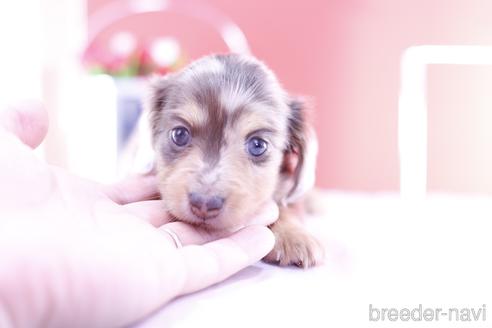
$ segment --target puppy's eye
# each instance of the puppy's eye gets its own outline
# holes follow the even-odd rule
[[[256,137],[252,137],[254,138],[249,139],[247,143],[247,149],[249,153],[253,156],[257,157],[260,156],[265,153],[268,147],[268,143],[264,140],[260,138]]]
[[[191,136],[189,130],[184,127],[177,127],[171,130],[171,138],[174,143],[178,146],[181,147],[185,146],[190,142],[191,138]]]

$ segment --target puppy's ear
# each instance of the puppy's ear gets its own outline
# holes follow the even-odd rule
[[[136,127],[122,152],[118,165],[119,175],[124,176],[137,173],[144,174],[151,172],[155,167],[155,154],[154,150],[156,138],[161,130],[161,121],[162,111],[166,105],[168,91],[170,83],[168,77],[156,77],[151,78],[143,104],[144,108],[144,114],[140,116]]]
[[[289,136],[287,149],[284,152],[284,157],[281,169],[281,177],[285,180],[283,186],[285,195],[282,201],[285,203],[291,203],[303,196],[308,191],[314,186],[315,178],[316,160],[318,149],[317,139],[314,130],[306,121],[306,104],[301,100],[297,99],[289,100],[290,115],[288,123],[289,125],[288,130]]]
[[[152,141],[155,142],[156,138],[160,131],[161,125],[161,121],[162,111],[166,106],[168,102],[168,98],[171,86],[171,76],[166,76],[162,77],[155,77],[151,79],[147,103],[147,108],[149,115],[149,120],[152,136]]]

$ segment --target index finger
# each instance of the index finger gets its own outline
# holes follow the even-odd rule
[[[226,238],[220,239],[200,246],[196,245],[192,245],[179,249],[182,257],[187,274],[181,290],[180,295],[190,293],[204,288],[224,280],[240,270],[261,260],[273,248],[275,240],[273,234],[268,228],[261,226],[249,226]]]
[[[182,245],[189,245],[196,244],[200,245],[221,238],[229,236],[236,231],[224,230],[218,230],[208,229],[182,222],[171,222],[161,226],[161,228],[171,230],[177,235]],[[275,221],[278,217],[279,213],[278,206],[273,202],[265,203],[250,220],[250,225],[260,225],[265,226]],[[238,227],[237,231],[242,227]]]
[[[37,147],[43,140],[48,130],[48,115],[42,104],[40,102],[32,101],[26,101],[26,102],[18,104],[5,108],[0,109],[0,127],[13,134],[25,144],[30,147],[33,148]]]

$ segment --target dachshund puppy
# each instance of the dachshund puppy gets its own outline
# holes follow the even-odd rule
[[[248,224],[248,220],[261,205],[272,199],[280,206],[280,217],[270,227],[276,238],[274,249],[265,257],[265,261],[282,265],[297,265],[305,268],[316,265],[321,259],[323,253],[320,244],[303,227],[300,220],[302,196],[314,183],[314,166],[317,149],[314,135],[305,123],[303,103],[293,99],[284,91],[274,75],[264,64],[253,58],[234,54],[208,56],[198,60],[179,72],[161,77],[153,83],[149,106],[153,142],[160,191],[168,214],[178,220],[210,229],[223,229],[236,230]]]

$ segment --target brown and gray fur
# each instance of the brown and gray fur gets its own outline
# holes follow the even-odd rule
[[[234,230],[246,225],[260,205],[273,198],[280,206],[280,215],[278,220],[270,226],[276,237],[276,246],[264,260],[284,265],[313,266],[321,260],[322,252],[320,245],[301,225],[299,218],[298,204],[287,201],[298,186],[305,156],[307,127],[305,122],[302,103],[291,98],[283,89],[272,72],[262,63],[253,58],[239,55],[230,54],[208,56],[196,61],[178,73],[171,74],[154,81],[150,104],[151,125],[161,194],[168,213],[179,220],[211,229],[225,229]],[[223,206],[217,214],[205,220],[190,209],[189,196],[193,192],[205,195],[219,195],[224,201]],[[261,157],[253,157],[246,151],[246,143],[254,135],[267,141],[267,151]],[[191,133],[191,141],[186,147],[178,147],[171,139],[172,130],[183,125]]]

